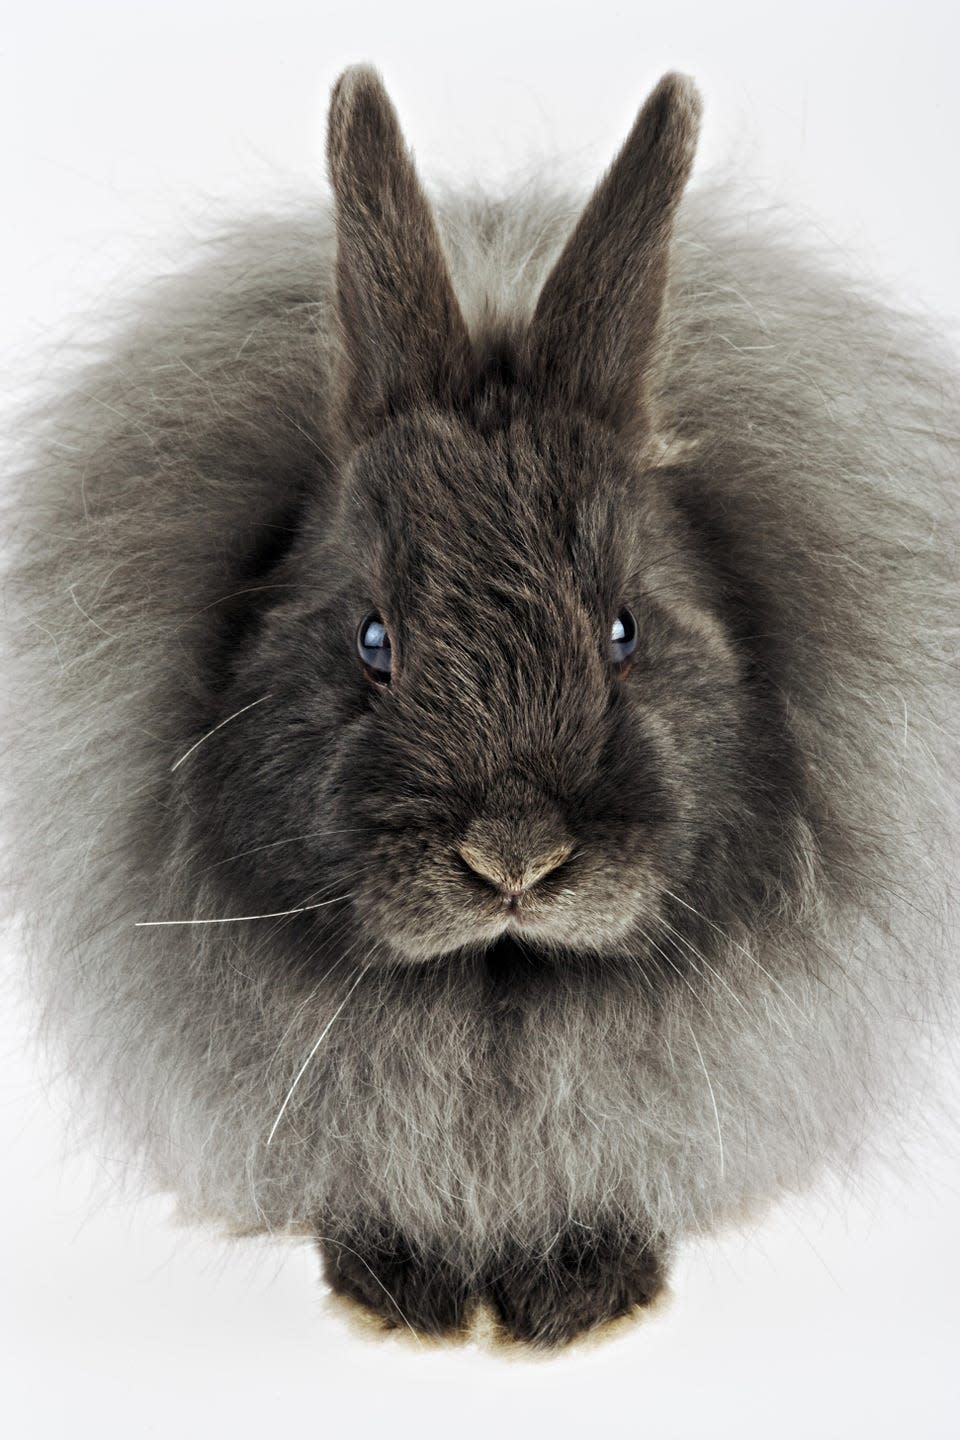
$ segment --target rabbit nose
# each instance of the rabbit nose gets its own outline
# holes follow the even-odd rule
[[[513,853],[507,858],[499,848],[465,839],[457,848],[459,855],[471,870],[499,891],[504,900],[512,903],[563,863],[572,854],[573,844],[564,840],[534,854],[521,857]]]

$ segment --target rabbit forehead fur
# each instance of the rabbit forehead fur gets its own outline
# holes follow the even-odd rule
[[[326,215],[247,227],[161,298],[52,414],[49,447],[23,469],[16,559],[8,581],[18,744],[8,809],[38,983],[77,1073],[188,1211],[253,1231],[355,1215],[357,1203],[469,1261],[506,1233],[543,1245],[562,1219],[620,1214],[668,1237],[696,1232],[854,1156],[867,1122],[900,1104],[926,1026],[952,995],[949,878],[956,864],[955,664],[956,408],[953,373],[913,324],[851,288],[773,234],[744,230],[716,192],[684,205],[649,390],[672,447],[659,466],[569,417],[536,427],[453,423],[449,408],[386,428],[344,467],[331,397],[333,243]],[[500,933],[484,944],[436,918],[453,843],[477,816],[525,820],[541,838],[585,826],[583,895],[633,884],[632,929],[565,947],[550,935],[524,953]],[[565,196],[443,202],[438,222],[461,310],[476,337],[496,314],[521,334],[575,213]],[[398,628],[398,687],[382,696],[367,690],[352,646],[366,606],[381,606]],[[601,663],[606,626],[621,603],[636,607],[649,682],[613,687]],[[330,901],[328,909],[233,924],[134,929],[134,922],[281,912]],[[494,626],[491,605],[507,565],[511,626]],[[232,613],[226,597],[250,591],[270,602]],[[497,522],[512,507],[537,521],[526,529]],[[441,941],[417,954],[418,917]],[[550,676],[562,677],[574,706],[552,694]],[[530,705],[503,681],[522,673]]]

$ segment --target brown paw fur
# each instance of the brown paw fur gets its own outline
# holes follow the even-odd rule
[[[569,1226],[541,1253],[521,1249],[503,1250],[476,1276],[468,1278],[438,1254],[418,1250],[397,1233],[385,1230],[322,1239],[325,1278],[335,1293],[358,1304],[387,1330],[406,1328],[421,1336],[464,1338],[481,1310],[487,1310],[500,1337],[542,1351],[558,1348],[651,1304],[665,1287],[661,1250],[654,1244],[599,1227]]]

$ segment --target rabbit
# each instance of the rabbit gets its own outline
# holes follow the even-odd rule
[[[118,1138],[146,1183],[175,1194],[182,1216],[239,1234],[296,1234],[318,1245],[327,1286],[386,1330],[454,1338],[487,1320],[505,1340],[548,1352],[649,1308],[664,1289],[676,1249],[854,1167],[923,1089],[928,1052],[955,1012],[957,392],[954,359],[934,334],[777,226],[742,211],[729,184],[688,188],[702,108],[692,81],[670,73],[652,91],[614,162],[587,201],[535,185],[498,199],[467,190],[428,200],[378,72],[362,65],[340,76],[329,103],[328,160],[333,202],[238,224],[189,272],[161,282],[33,424],[7,509],[8,865],[24,957],[49,1033],[97,1123]]]

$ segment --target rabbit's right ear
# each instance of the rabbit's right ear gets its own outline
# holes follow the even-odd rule
[[[643,402],[665,291],[674,217],[692,166],[699,126],[700,100],[694,85],[682,75],[665,75],[646,102],[618,156],[589,201],[540,294],[529,332],[529,361],[540,392],[556,409],[583,411],[619,429],[643,429],[648,419]]]
[[[336,203],[337,243],[337,305],[343,348],[339,401],[342,422],[350,438],[358,442],[391,415],[420,402],[441,400],[464,370],[469,354],[469,341],[432,214],[402,136],[396,114],[376,71],[359,65],[344,72],[333,89],[328,119],[327,148],[329,172]]]

